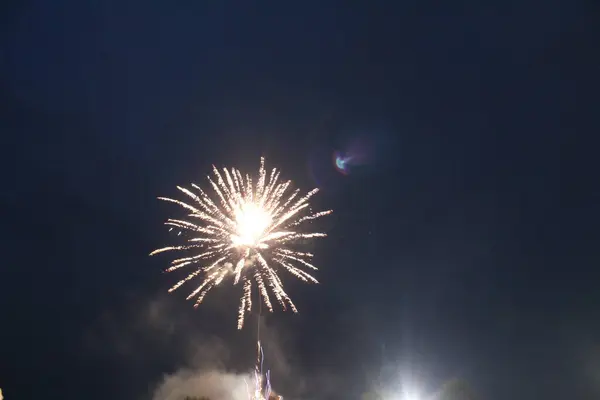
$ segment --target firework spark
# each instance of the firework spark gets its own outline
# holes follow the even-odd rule
[[[323,233],[308,233],[297,230],[301,224],[331,213],[333,211],[311,212],[308,200],[317,193],[319,189],[314,189],[301,197],[299,189],[288,193],[291,181],[279,182],[279,171],[274,169],[267,175],[262,157],[258,177],[255,183],[249,175],[243,176],[239,170],[222,168],[222,172],[213,166],[214,178],[207,177],[214,192],[214,199],[198,186],[192,183],[194,191],[178,186],[179,190],[191,199],[190,203],[163,197],[158,199],[177,204],[190,212],[187,219],[170,219],[164,224],[192,235],[184,245],[164,247],[153,251],[151,255],[167,251],[185,251],[195,253],[171,262],[168,272],[189,266],[197,268],[174,285],[168,292],[176,290],[185,283],[201,275],[204,279],[186,299],[196,298],[195,307],[201,304],[208,292],[231,275],[235,285],[241,284],[243,292],[240,302],[238,316],[238,330],[243,327],[245,314],[252,309],[252,287],[256,286],[261,297],[269,311],[273,311],[268,287],[284,310],[289,306],[294,313],[298,311],[285,291],[278,271],[285,270],[304,282],[318,283],[316,279],[303,269],[318,270],[311,262],[313,254],[295,250],[294,246],[299,240],[327,236]]]

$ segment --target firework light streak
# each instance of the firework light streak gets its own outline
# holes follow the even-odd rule
[[[267,175],[262,157],[258,177],[255,182],[249,175],[243,175],[239,170],[222,168],[222,172],[213,166],[214,177],[207,178],[214,192],[214,199],[196,184],[191,185],[194,191],[178,186],[179,190],[193,201],[189,203],[164,197],[158,199],[177,204],[189,212],[187,219],[170,219],[164,224],[192,235],[184,245],[164,247],[153,251],[151,255],[167,251],[186,251],[194,254],[174,260],[166,271],[170,272],[185,267],[197,268],[170,288],[169,293],[202,274],[204,280],[189,294],[188,299],[196,298],[195,307],[200,305],[209,291],[220,284],[227,277],[232,276],[234,285],[241,284],[243,292],[238,310],[238,330],[243,327],[245,314],[252,309],[252,286],[256,287],[264,303],[271,313],[273,309],[268,288],[285,311],[289,307],[295,313],[297,309],[284,289],[278,271],[285,270],[304,282],[319,283],[306,269],[318,270],[311,262],[313,254],[296,251],[293,246],[301,240],[327,236],[323,233],[308,233],[298,230],[300,225],[331,213],[333,211],[311,212],[309,201],[319,190],[315,189],[300,197],[300,190],[288,191],[292,181],[279,182],[279,171],[275,168]]]
[[[254,374],[254,386],[253,391],[251,391],[247,382],[246,383],[249,400],[259,400],[282,399],[282,397],[275,395],[271,388],[270,377],[270,370],[263,374],[263,369],[264,355],[262,347],[259,340],[257,343],[257,359]]]

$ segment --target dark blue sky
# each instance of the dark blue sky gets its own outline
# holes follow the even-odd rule
[[[234,331],[236,291],[224,289],[196,312],[179,296],[163,295],[175,278],[160,274],[166,260],[146,257],[149,251],[170,239],[160,224],[174,210],[155,201],[157,195],[174,195],[174,185],[203,180],[211,164],[256,168],[261,154],[306,190],[317,184],[324,190],[316,202],[337,212],[321,225],[331,236],[315,245],[322,286],[308,287],[289,282],[301,315],[276,314],[266,319],[296,378],[274,368],[274,376],[291,392],[304,391],[316,399],[355,399],[381,367],[401,364],[404,373],[416,374],[425,391],[434,391],[446,378],[464,377],[487,399],[596,399],[600,394],[599,263],[597,149],[598,43],[598,8],[590,2],[531,1],[387,2],[265,2],[223,1],[207,7],[202,2],[31,0],[0,5],[0,114],[3,182],[0,199],[4,213],[0,270],[0,384],[8,400],[38,397],[104,399],[146,398],[162,375],[190,362],[190,345],[216,335],[231,351],[226,367],[243,370],[252,364],[252,333]],[[342,150],[358,137],[369,150],[368,163],[347,176],[337,175],[329,159],[334,150]],[[325,376],[337,393],[319,394]],[[298,381],[317,382],[301,389]]]

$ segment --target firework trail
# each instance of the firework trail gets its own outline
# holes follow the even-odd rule
[[[312,254],[298,251],[293,248],[300,240],[327,236],[323,233],[308,233],[297,230],[301,224],[329,214],[332,210],[313,213],[310,209],[309,199],[317,193],[319,189],[314,189],[301,197],[299,189],[288,193],[291,181],[279,182],[279,171],[274,169],[267,175],[262,157],[258,177],[254,182],[249,175],[243,175],[239,170],[222,168],[222,172],[213,166],[214,177],[207,177],[214,192],[212,199],[199,185],[191,184],[194,191],[181,187],[176,187],[193,201],[189,203],[164,197],[158,199],[177,204],[189,212],[187,219],[170,219],[164,224],[192,235],[186,244],[161,248],[153,251],[151,255],[167,251],[185,251],[195,253],[171,262],[168,272],[190,266],[197,268],[170,288],[169,293],[202,274],[203,280],[186,299],[196,298],[195,307],[200,305],[208,292],[229,276],[233,276],[234,285],[241,284],[243,290],[238,313],[238,330],[243,327],[245,314],[252,309],[252,287],[255,286],[269,311],[273,311],[268,287],[284,310],[289,306],[294,313],[298,311],[284,289],[279,271],[286,270],[297,278],[307,282],[319,282],[303,268],[318,270],[311,262]]]
[[[263,369],[264,355],[260,341],[257,341],[257,359],[254,374],[254,390],[251,391],[246,382],[249,400],[280,400],[283,398],[275,394],[272,390],[270,380],[270,370],[263,374]]]

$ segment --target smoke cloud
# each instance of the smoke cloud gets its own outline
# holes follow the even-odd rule
[[[165,376],[163,381],[159,384],[153,395],[153,400],[182,400],[187,396],[205,396],[213,400],[247,400],[248,396],[247,385],[252,385],[252,377],[248,374],[237,374],[218,371],[208,371],[183,369],[172,375]]]
[[[203,334],[199,328],[190,323],[189,318],[180,315],[179,308],[172,309],[164,299],[149,302],[143,325],[149,325],[167,334],[176,336],[181,355],[179,368],[173,372],[165,374],[158,382],[152,395],[152,400],[182,400],[188,397],[207,397],[211,400],[248,400],[249,389],[254,389],[254,361],[256,345],[251,334],[241,340],[237,331],[234,337],[229,339]],[[260,321],[261,337],[267,344],[264,356],[264,369],[276,369],[280,376],[287,376],[291,371],[281,346],[280,334]],[[240,360],[247,360],[241,363],[246,365],[243,370],[234,370],[230,367],[240,366]]]
[[[245,374],[229,370],[224,367],[230,357],[231,350],[219,339],[208,340],[204,339],[189,346],[191,356],[187,362],[195,367],[184,367],[171,374],[166,374],[157,386],[152,396],[152,400],[184,400],[187,396],[194,397],[207,397],[211,400],[247,400],[249,397],[248,393],[254,390],[255,379],[253,369]],[[262,336],[269,341],[269,347],[265,354],[265,370],[276,367],[281,374],[286,375],[290,372],[290,368],[280,347],[278,336],[275,331],[261,323]],[[273,391],[271,399],[277,399]]]
[[[253,390],[257,332],[250,328],[241,333],[233,326],[228,330],[219,327],[232,322],[228,308],[223,312],[217,308],[221,305],[218,300],[215,307],[206,307],[196,310],[182,306],[177,298],[159,294],[152,296],[136,296],[129,299],[127,307],[102,314],[84,338],[85,348],[97,354],[100,361],[119,365],[118,375],[132,387],[132,395],[157,400],[182,400],[186,397],[207,397],[211,400],[248,400],[248,386]],[[285,399],[300,399],[307,388],[305,371],[299,370],[289,362],[288,355],[294,355],[294,337],[289,328],[260,320],[260,338],[264,348],[264,372],[271,370],[274,389],[283,392]],[[324,384],[316,379],[310,378],[310,388]],[[222,302],[228,302],[228,298],[223,296]],[[258,323],[257,319],[253,317],[252,324]],[[148,382],[152,387],[148,393]]]

